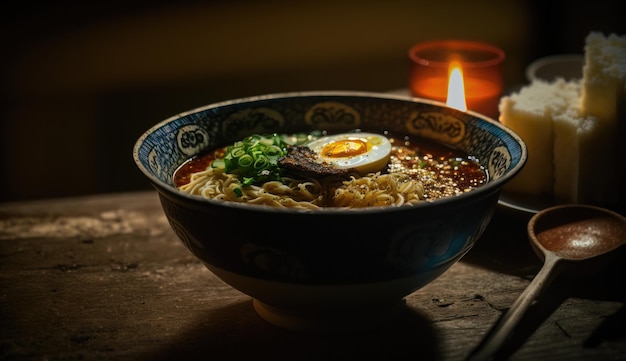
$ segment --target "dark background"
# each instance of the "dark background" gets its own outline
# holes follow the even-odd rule
[[[412,44],[426,40],[453,38],[489,42],[506,50],[505,83],[509,89],[524,84],[524,66],[540,56],[561,53],[582,53],[585,36],[591,31],[626,34],[626,24],[614,1],[600,0],[574,5],[568,1],[395,1],[299,1],[123,1],[115,0],[34,5],[30,2],[6,1],[1,4],[0,115],[0,201],[22,200],[148,189],[149,185],[134,165],[131,154],[134,143],[141,133],[157,122],[183,111],[221,100],[277,92],[336,89],[345,90],[387,91],[406,87],[408,68],[407,52]]]

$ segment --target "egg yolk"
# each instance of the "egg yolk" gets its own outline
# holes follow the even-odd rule
[[[363,141],[359,139],[345,139],[347,140],[334,141],[325,145],[323,148],[321,153],[323,157],[334,158],[351,157],[363,154],[367,152],[367,144]]]

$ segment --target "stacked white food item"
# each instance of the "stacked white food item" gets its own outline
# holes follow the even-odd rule
[[[585,39],[585,60],[582,79],[567,81],[561,78],[551,82],[535,80],[516,93],[501,98],[500,105],[500,121],[522,137],[528,148],[528,160],[525,167],[506,187],[507,191],[539,196],[551,196],[563,202],[606,204],[618,203],[626,199],[626,166],[619,166],[626,158],[626,37],[613,34],[607,36],[593,31]]]

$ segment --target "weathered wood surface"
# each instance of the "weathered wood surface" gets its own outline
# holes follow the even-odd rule
[[[211,360],[252,358],[278,360],[361,359],[365,357],[383,359],[462,360],[528,284],[541,264],[528,245],[525,232],[526,219],[499,211],[482,239],[463,259],[437,280],[409,296],[403,317],[368,329],[331,335],[310,334],[279,329],[260,319],[253,310],[250,298],[224,284],[198,262],[175,237],[162,212],[154,191],[7,204],[0,204],[0,360]],[[515,360],[626,360],[626,268],[623,262],[616,262],[607,270],[593,276],[566,274],[556,279],[553,287],[533,306],[503,355]]]

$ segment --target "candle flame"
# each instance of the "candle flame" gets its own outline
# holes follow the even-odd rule
[[[452,62],[449,67],[449,79],[448,86],[447,99],[446,104],[450,107],[463,111],[467,111],[467,107],[465,97],[465,91],[463,75],[462,69],[460,63],[456,62]]]

